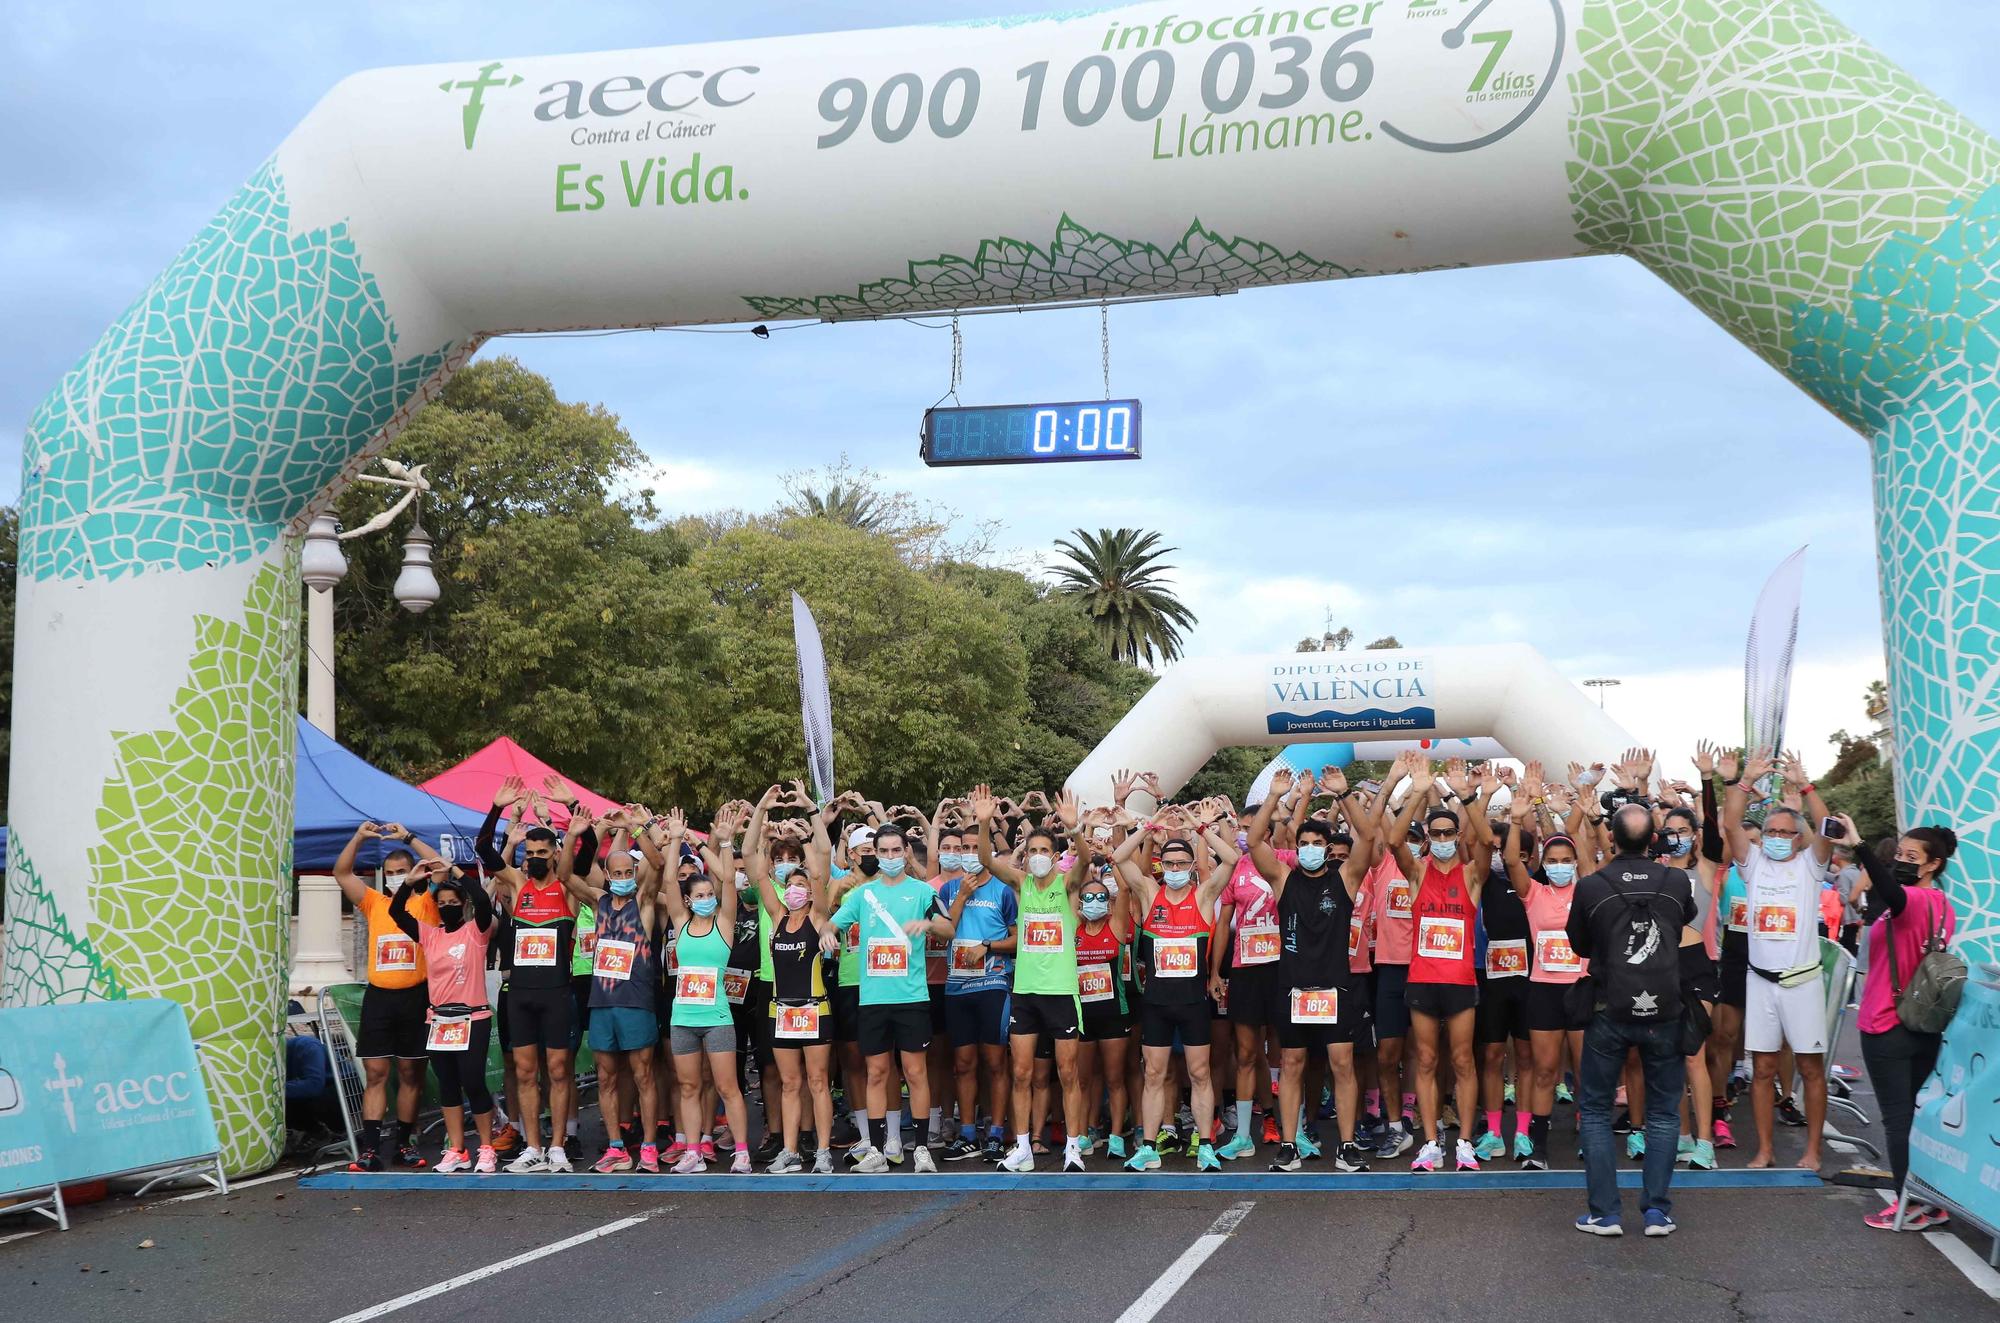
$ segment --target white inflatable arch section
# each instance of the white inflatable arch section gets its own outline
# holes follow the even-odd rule
[[[1522,761],[1539,760],[1551,767],[1606,758],[1636,741],[1529,644],[1498,644],[1471,647],[1254,655],[1186,660],[1174,666],[1117,724],[1071,775],[1065,786],[1088,806],[1109,803],[1113,774],[1121,768],[1155,772],[1170,796],[1220,748],[1243,745],[1291,745],[1303,735],[1451,739],[1491,736]]]

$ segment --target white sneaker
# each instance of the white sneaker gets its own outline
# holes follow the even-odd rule
[[[786,1150],[779,1153],[767,1167],[767,1174],[776,1175],[794,1174],[803,1170],[803,1161],[799,1154]]]
[[[812,1169],[813,1174],[832,1174],[834,1170],[831,1152],[828,1148],[822,1147],[817,1150]]]
[[[900,1166],[904,1160],[904,1150],[900,1135],[897,1131],[892,1129],[891,1134],[881,1150],[882,1156],[891,1164]]]
[[[437,1174],[450,1174],[470,1170],[473,1165],[471,1158],[462,1150],[446,1150],[442,1155],[433,1169]]]
[[[525,1148],[504,1169],[510,1174],[526,1174],[548,1172],[553,1170],[552,1164],[540,1149],[533,1148]],[[551,1153],[560,1153],[561,1149],[554,1149]]]
[[[547,1172],[555,1173],[572,1173],[574,1169],[563,1147],[553,1146],[548,1149],[545,1160]]]
[[[1462,1137],[1456,1141],[1455,1154],[1455,1170],[1476,1172],[1480,1170],[1480,1164],[1473,1144]]]
[[[998,1164],[1002,1170],[1015,1173],[1025,1173],[1032,1172],[1034,1168],[1034,1155],[1031,1147],[1025,1144],[1016,1146]]]
[[[492,1147],[484,1147],[479,1148],[474,1169],[476,1174],[495,1174],[498,1168],[497,1155]]]
[[[937,1170],[928,1145],[920,1145],[915,1147],[913,1156],[914,1160],[914,1171],[919,1174],[935,1174]]]
[[[889,1163],[882,1150],[871,1148],[854,1166],[854,1171],[858,1174],[878,1174],[887,1172],[890,1168]]]
[[[1436,1172],[1444,1161],[1441,1147],[1437,1142],[1432,1141],[1424,1144],[1411,1164],[1411,1171]]]
[[[1065,1146],[1062,1170],[1066,1173],[1071,1172],[1084,1172],[1086,1168],[1081,1153],[1080,1147],[1076,1139],[1070,1139]]]

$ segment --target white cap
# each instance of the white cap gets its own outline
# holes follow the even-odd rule
[[[872,843],[875,835],[875,830],[865,825],[857,825],[850,830],[847,840],[847,848],[854,849],[860,845]]]

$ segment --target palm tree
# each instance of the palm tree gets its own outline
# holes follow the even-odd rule
[[[793,512],[804,517],[824,518],[864,532],[876,531],[887,517],[888,513],[877,494],[858,486],[844,487],[836,481],[823,493],[810,489],[803,491],[792,505]]]
[[[1158,547],[1159,534],[1125,528],[1099,530],[1095,536],[1080,529],[1072,530],[1077,542],[1059,538],[1056,545],[1070,560],[1055,567],[1058,591],[1081,602],[1114,659],[1152,664],[1156,651],[1162,660],[1172,662],[1181,656],[1182,628],[1192,628],[1196,618],[1160,580],[1161,574],[1174,568],[1158,559],[1176,548]]]

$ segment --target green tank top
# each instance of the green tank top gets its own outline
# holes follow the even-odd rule
[[[579,904],[576,915],[575,940],[573,946],[572,977],[589,976],[593,973],[595,924],[594,909],[588,904]]]
[[[1039,887],[1032,875],[1023,875],[1019,895],[1019,910],[1013,990],[1017,993],[1074,996],[1079,992],[1075,937],[1077,922],[1068,894],[1065,875],[1051,872],[1051,883]],[[1055,944],[1059,930],[1060,946]]]
[[[757,981],[769,984],[775,982],[775,975],[772,950],[772,930],[778,921],[762,909],[761,891],[753,886],[750,891],[749,901],[759,907],[758,939],[759,943],[759,963],[755,977]]]
[[[670,1023],[691,1028],[732,1024],[732,1009],[723,984],[723,973],[730,965],[731,943],[729,931],[711,920],[710,932],[696,936],[683,927],[677,941],[675,957],[677,971],[676,988]],[[690,971],[712,971],[712,982],[705,976],[690,978]]]

